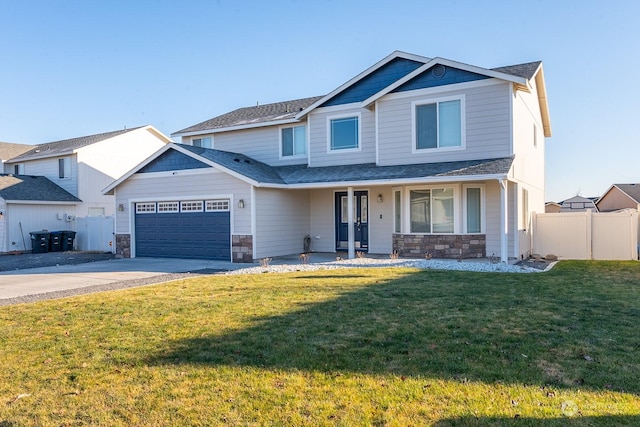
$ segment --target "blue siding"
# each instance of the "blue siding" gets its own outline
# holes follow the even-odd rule
[[[210,167],[210,166],[191,157],[177,151],[173,149],[169,149],[159,157],[144,167],[136,173],[143,173],[160,172],[191,169],[206,168]]]
[[[423,65],[423,63],[402,58],[396,58],[341,92],[320,106],[324,107],[363,101],[386,87],[401,78]]]
[[[394,93],[440,86],[473,81],[490,78],[487,76],[451,67],[445,66],[445,74],[441,77],[434,77],[432,73],[433,67],[427,70],[394,90]]]

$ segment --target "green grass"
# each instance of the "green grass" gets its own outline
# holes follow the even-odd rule
[[[365,426],[480,425],[640,425],[640,262],[561,262],[551,272],[539,274],[500,274],[398,269],[359,269],[244,276],[209,276],[155,286],[0,308],[0,427],[31,425],[163,425],[361,425]]]

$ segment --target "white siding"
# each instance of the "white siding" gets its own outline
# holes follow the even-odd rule
[[[79,149],[77,156],[78,196],[83,202],[78,214],[82,216],[87,216],[91,207],[99,207],[104,208],[106,217],[115,214],[115,197],[102,195],[101,191],[115,180],[119,178],[165,145],[164,141],[151,131],[145,128],[135,130]]]
[[[118,186],[116,190],[116,205],[123,204],[125,210],[116,212],[116,234],[130,234],[132,230],[133,219],[134,215],[132,203],[136,201],[179,200],[187,200],[191,197],[204,198],[215,198],[232,196],[231,205],[231,225],[233,234],[252,235],[251,222],[251,185],[246,183],[224,173],[211,170],[204,173],[200,172],[179,171],[176,175],[162,172],[158,173],[136,174]],[[238,199],[243,199],[246,207],[242,209],[237,208]]]
[[[335,228],[334,191],[330,189],[319,189],[310,191],[311,248],[313,252],[335,252]]]
[[[70,193],[77,197],[78,197],[78,178],[77,155],[69,155],[65,156],[33,160],[24,162],[24,174],[27,175],[44,176]],[[59,164],[58,160],[65,157],[71,157],[71,174],[70,178],[62,179],[59,178]]]
[[[256,226],[255,253],[257,258],[303,253],[304,239],[310,232],[310,215],[309,192],[305,190],[292,191],[272,189],[259,189],[255,190],[256,208]]]
[[[367,108],[338,109],[331,107],[318,109],[312,112],[309,117],[310,137],[309,145],[310,149],[310,166],[315,167],[350,164],[375,163],[375,113]],[[360,114],[360,139],[359,141],[360,147],[359,151],[339,150],[328,152],[329,144],[329,137],[327,133],[327,117],[350,115]]]
[[[369,191],[369,253],[382,254],[391,254],[393,243],[392,241],[393,227],[394,222],[393,217],[393,206],[394,202],[392,190],[392,187],[372,187],[368,189]],[[377,202],[378,195],[382,196],[382,203]]]
[[[377,102],[378,114],[379,165],[385,165],[442,162],[451,161],[507,157],[511,155],[509,83],[482,82],[480,86],[443,92],[441,88],[434,91],[428,90],[388,95]],[[421,153],[412,153],[413,144],[412,129],[412,102],[460,95],[465,94],[466,141],[465,148],[461,150]]]
[[[75,221],[65,221],[66,214],[75,215],[75,206],[71,205],[49,205],[27,204],[6,204],[3,217],[0,221],[0,234],[3,238],[0,242],[0,252],[5,252],[17,250],[31,250],[31,240],[29,232],[45,230],[51,231],[70,230],[75,231]]]

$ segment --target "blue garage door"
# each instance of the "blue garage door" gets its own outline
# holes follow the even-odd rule
[[[145,257],[159,257],[205,259],[230,261],[231,257],[230,238],[230,216],[228,200],[203,200],[199,201],[163,202],[136,203],[135,231],[136,256]]]

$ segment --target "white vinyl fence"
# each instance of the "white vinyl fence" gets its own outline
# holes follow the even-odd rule
[[[625,210],[617,212],[601,213],[588,212],[534,214],[532,219],[533,239],[533,252],[540,255],[555,254],[559,259],[602,260],[638,260],[638,250],[639,228],[638,212],[634,210]]]
[[[114,235],[115,227],[115,220],[113,216],[107,217],[99,216],[93,217],[75,217],[75,223],[76,235],[75,248],[80,251],[115,252],[115,247]]]

